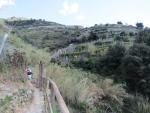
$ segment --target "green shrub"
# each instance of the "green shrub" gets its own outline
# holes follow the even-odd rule
[[[137,95],[133,96],[130,96],[124,100],[124,105],[123,110],[124,108],[124,113],[149,113],[150,111],[150,103],[148,98],[145,98],[141,96]]]

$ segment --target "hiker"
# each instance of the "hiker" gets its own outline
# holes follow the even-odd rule
[[[28,80],[32,80],[32,74],[33,74],[30,68],[28,67],[30,66],[28,66],[25,71],[26,71],[26,72],[28,79]]]

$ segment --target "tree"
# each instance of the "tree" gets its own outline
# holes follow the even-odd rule
[[[130,37],[134,36],[134,34],[135,33],[131,32],[129,34]]]
[[[123,38],[121,36],[117,36],[113,39],[116,41],[121,41]]]
[[[130,55],[139,57],[143,60],[143,64],[146,65],[150,64],[150,47],[144,44],[135,44],[129,49],[129,53]]]
[[[117,24],[121,25],[124,24],[120,21],[118,21]]]
[[[116,59],[118,63],[120,63],[122,58],[123,58],[126,52],[126,48],[120,43],[115,44],[117,45],[112,46],[109,48],[107,53],[106,56],[112,58],[112,62],[114,58],[115,59]]]
[[[119,43],[116,44],[116,45],[109,47],[108,51],[105,56],[99,59],[99,62],[97,62],[97,66],[99,69],[100,71],[100,69],[103,70],[104,73],[111,74],[116,73],[117,70],[121,63],[122,59],[124,56],[126,52],[126,48],[122,45]]]
[[[150,46],[150,29],[145,29],[141,31],[137,34],[135,42],[140,43],[144,43],[149,46]]]
[[[134,44],[133,46],[129,48],[128,53],[122,60],[122,63],[120,67],[121,72],[121,76],[122,80],[126,82],[129,90],[131,91],[135,91],[142,94],[150,97],[150,75],[149,77],[150,69],[150,47],[144,44]]]
[[[136,27],[139,29],[143,29],[144,26],[143,23],[136,23]]]
[[[137,90],[139,81],[142,79],[141,72],[142,63],[142,59],[141,58],[136,56],[126,55],[122,60],[121,69],[120,67],[122,74],[121,73],[123,80],[125,80],[129,89],[132,91],[136,91]]]
[[[139,93],[140,91],[143,95],[148,96],[150,97],[150,75],[149,77],[150,69],[150,63],[149,65],[144,67],[142,73],[143,77],[144,78],[140,80],[139,83],[139,89],[138,87],[139,91]]]
[[[95,33],[91,31],[89,35],[88,40],[89,41],[97,40],[99,38],[96,33]]]
[[[126,34],[123,30],[120,34],[120,36],[126,36]]]

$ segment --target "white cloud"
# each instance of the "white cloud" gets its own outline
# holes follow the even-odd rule
[[[76,18],[76,20],[81,21],[83,21],[87,18],[83,15],[77,15]]]
[[[70,15],[77,14],[79,12],[80,8],[79,9],[79,4],[75,2],[73,3],[68,3],[66,0],[63,4],[63,8],[59,11],[61,14],[65,16]]]
[[[86,19],[85,15],[81,12],[79,4],[75,2],[69,2],[71,1],[67,2],[69,1],[64,1],[62,5],[63,6],[61,10],[59,10],[59,13],[64,16],[66,17],[71,16],[72,18],[73,19],[79,22],[83,22],[85,19],[86,21]]]
[[[0,8],[5,7],[3,6],[8,6],[15,5],[15,0],[0,0]]]

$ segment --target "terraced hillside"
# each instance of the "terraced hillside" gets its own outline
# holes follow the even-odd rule
[[[150,61],[150,48],[149,44],[150,36],[150,32],[149,28],[141,29],[128,25],[116,24],[96,25],[92,27],[86,28],[79,26],[69,26],[63,25],[53,22],[48,22],[44,20],[18,20],[13,21],[3,20],[5,26],[12,29],[9,40],[7,42],[8,44],[5,58],[0,62],[1,66],[0,74],[1,78],[15,82],[27,83],[23,75],[25,64],[30,65],[33,71],[35,78],[38,73],[38,68],[39,61],[43,61],[45,69],[44,73],[47,77],[51,77],[57,84],[64,99],[69,109],[70,113],[150,113],[149,93],[150,94],[149,88],[150,78],[149,80],[150,67],[149,69]],[[57,107],[54,111],[58,112]],[[13,59],[17,58],[17,62]]]
[[[49,22],[42,20],[24,20],[20,21],[8,21],[7,23],[12,26],[16,30],[12,32],[15,33],[20,37],[31,44],[40,48],[44,48],[48,50],[49,51],[55,50],[60,48],[65,47],[72,43],[81,43],[93,41],[100,39],[107,39],[112,38],[115,40],[121,40],[126,41],[126,42],[130,40],[130,36],[135,36],[138,31],[135,26],[130,26],[114,24],[104,25],[96,25],[92,27],[88,28],[84,28],[81,26],[69,26],[63,25],[53,22]]]

